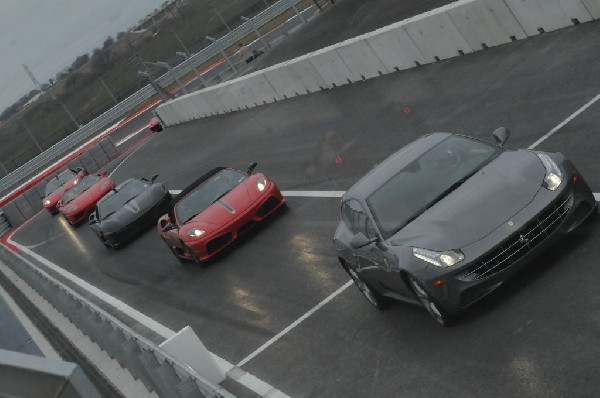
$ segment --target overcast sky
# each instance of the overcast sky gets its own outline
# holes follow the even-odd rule
[[[164,0],[0,0],[0,51],[1,55],[0,70],[0,112],[24,95],[35,88],[21,65],[26,63],[37,79],[42,84],[55,77],[56,73],[72,63],[77,56],[86,53],[91,53],[94,48],[99,47],[109,35],[114,37],[117,32],[127,30],[164,2]]]

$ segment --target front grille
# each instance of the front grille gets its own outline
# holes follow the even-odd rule
[[[267,199],[267,200],[258,210],[255,214],[259,217],[263,217],[270,213],[272,210],[278,206],[280,202],[278,198],[272,196]]]
[[[227,233],[219,236],[213,239],[209,242],[208,243],[206,248],[207,250],[207,254],[211,254],[217,251],[223,247],[227,244],[232,240],[232,234],[233,233],[229,232]]]
[[[569,196],[565,199],[559,199],[553,203],[536,217],[519,230],[512,235],[498,246],[483,256],[467,269],[457,276],[461,280],[469,281],[482,279],[491,276],[508,268],[541,243],[558,228],[566,216],[570,208],[569,202],[572,196]]]

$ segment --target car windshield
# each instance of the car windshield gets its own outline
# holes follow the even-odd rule
[[[56,177],[49,181],[45,189],[45,196],[47,196],[58,189],[64,184],[74,177],[76,174],[69,170],[63,172]]]
[[[479,141],[463,137],[451,136],[424,153],[385,183],[367,198],[367,203],[384,238],[387,239],[400,229],[455,189],[463,182],[480,169],[502,150],[498,147]]]
[[[175,205],[175,214],[179,225],[184,223],[207,208],[219,198],[234,188],[247,178],[247,174],[231,169],[223,169],[188,194],[180,201]]]
[[[102,221],[123,207],[127,203],[136,197],[150,186],[149,183],[138,180],[131,180],[119,188],[118,188],[116,192],[102,200],[98,205],[98,218]]]
[[[62,198],[63,204],[67,204],[76,198],[82,193],[91,187],[101,179],[101,177],[97,175],[90,175],[92,176],[87,176],[82,179],[78,184],[69,189],[64,193]]]

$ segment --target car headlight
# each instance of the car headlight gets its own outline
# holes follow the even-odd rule
[[[65,212],[67,213],[71,213],[75,212],[78,208],[77,205],[67,205],[69,206],[65,207]]]
[[[562,182],[563,178],[563,174],[560,168],[547,154],[541,153],[536,154],[544,166],[546,170],[546,174],[544,178],[543,186],[551,191],[555,191],[559,187]]]
[[[193,229],[188,230],[187,235],[190,237],[194,237],[196,238],[201,236],[206,233],[204,232],[206,231],[197,228],[193,228]]]
[[[50,200],[47,199],[43,201],[43,203],[45,206],[49,206],[51,204]]]
[[[257,188],[261,193],[267,186],[267,182],[266,178],[262,177],[261,177],[257,179]]]
[[[435,251],[426,249],[418,248],[413,248],[413,255],[418,258],[424,261],[434,265],[438,267],[449,267],[454,265],[458,263],[464,259],[464,254],[459,250],[452,250],[440,252]]]

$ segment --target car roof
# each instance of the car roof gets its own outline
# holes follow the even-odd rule
[[[424,153],[439,143],[453,134],[447,133],[439,133],[434,133],[428,134],[412,142],[391,155],[382,162],[377,165],[350,188],[343,196],[342,201],[352,198],[355,198],[363,201],[406,166],[418,158]]]

